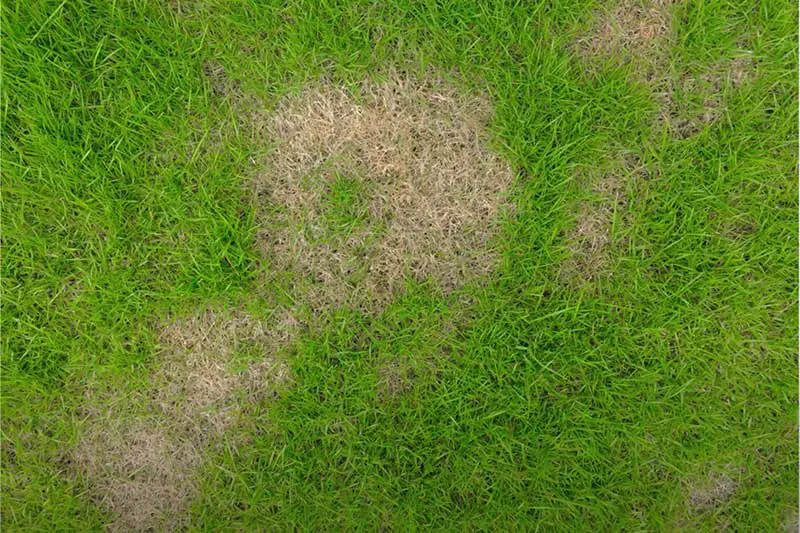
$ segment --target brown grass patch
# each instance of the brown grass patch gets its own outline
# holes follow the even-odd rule
[[[578,49],[583,56],[612,58],[625,62],[633,62],[637,67],[637,71],[649,79],[662,67],[666,57],[665,48],[667,40],[672,32],[672,19],[667,5],[674,2],[657,1],[641,3],[625,2],[615,8],[599,14],[595,24],[588,35],[578,39],[577,43]]]
[[[576,225],[568,237],[567,241],[570,252],[570,258],[562,267],[562,277],[587,281],[593,281],[608,270],[609,257],[607,252],[611,241],[611,232],[614,212],[613,206],[583,202],[580,207]]]
[[[569,258],[561,265],[560,279],[569,282],[592,282],[608,273],[611,261],[612,231],[615,213],[624,206],[625,189],[629,179],[642,169],[632,168],[634,161],[626,161],[620,168],[606,171],[595,177],[591,173],[580,183],[583,187],[591,190],[595,198],[580,203],[577,210],[576,224],[566,236],[567,247],[569,251]]]
[[[798,514],[798,509],[794,508],[787,510],[784,519],[782,523],[782,530],[787,533],[797,533],[800,529],[800,518]]]
[[[405,275],[421,280],[431,277],[446,289],[456,288],[469,279],[489,273],[496,259],[487,246],[496,228],[495,218],[504,206],[504,194],[515,176],[508,164],[484,146],[484,130],[493,112],[486,98],[463,95],[440,80],[413,80],[394,75],[384,83],[362,83],[355,96],[335,86],[314,87],[284,98],[273,113],[263,119],[263,131],[276,145],[266,160],[266,171],[257,177],[254,184],[261,204],[259,244],[264,254],[280,270],[290,271],[298,278],[314,280],[308,294],[313,306],[332,308],[351,298],[384,302],[403,287]],[[334,177],[343,175],[360,182],[366,207],[364,220],[350,232],[333,236],[329,223],[323,215],[322,196]]]
[[[728,502],[739,487],[739,481],[733,477],[736,471],[729,467],[721,471],[711,472],[706,478],[691,484],[688,489],[687,501],[690,513],[696,514],[708,511],[718,507]]]
[[[753,77],[756,65],[751,56],[747,54],[719,64],[713,65],[705,72],[695,75],[684,73],[670,75],[670,42],[673,31],[673,20],[670,5],[678,2],[664,0],[638,3],[627,1],[612,9],[598,14],[596,22],[587,35],[580,37],[576,43],[579,53],[591,62],[599,58],[632,65],[632,74],[634,81],[650,84],[660,109],[656,119],[656,128],[668,126],[673,136],[680,139],[690,137],[720,118],[724,111],[723,95],[726,87],[738,88]]]
[[[754,77],[757,66],[752,56],[750,54],[738,57],[730,61],[727,70],[727,81],[735,88],[739,88]]]
[[[184,435],[177,435],[153,420],[139,420],[131,421],[114,414],[108,418],[92,423],[75,452],[73,461],[92,482],[96,501],[118,516],[108,529],[114,531],[170,530],[179,524],[189,499],[196,489],[193,471],[199,464],[200,455],[195,443]]]
[[[564,235],[569,256],[561,265],[559,277],[563,282],[579,285],[586,282],[592,282],[610,275],[614,250],[625,244],[624,238],[616,240],[613,234],[615,219],[621,228],[628,228],[632,223],[631,218],[633,214],[629,204],[629,197],[634,197],[652,177],[651,171],[637,154],[626,151],[615,152],[609,159],[597,161],[591,166],[581,166],[576,171],[577,195],[589,197],[577,203],[575,225]],[[653,169],[657,175],[659,169]]]
[[[288,311],[268,324],[239,311],[226,315],[207,310],[196,315],[174,321],[162,330],[159,343],[169,348],[155,379],[156,384],[155,401],[163,412],[175,419],[184,418],[196,424],[201,419],[208,421],[211,429],[224,430],[230,423],[225,400],[231,400],[235,391],[242,390],[252,395],[267,386],[285,381],[289,375],[285,365],[271,356],[291,340],[298,323]],[[237,372],[231,365],[235,352],[244,342],[249,343],[263,354],[256,362],[245,362]]]
[[[412,386],[412,381],[416,374],[414,369],[409,367],[400,360],[392,360],[386,362],[379,366],[378,371],[379,380],[378,395],[379,399],[383,400],[397,397],[411,390]]]
[[[124,396],[112,385],[99,382],[89,383],[82,413],[85,418],[84,432],[71,460],[75,468],[90,481],[95,499],[117,516],[110,529],[122,531],[171,530],[178,527],[185,515],[187,503],[196,491],[196,471],[202,465],[202,453],[236,423],[242,405],[235,400],[245,394],[249,403],[271,392],[288,379],[288,368],[274,357],[279,348],[290,341],[298,323],[290,313],[277,314],[267,322],[238,311],[226,313],[207,311],[166,324],[159,339],[166,349],[150,389]],[[253,348],[248,357],[237,364],[237,352],[245,341]]]
[[[756,64],[749,54],[710,67],[707,71],[697,75],[682,75],[678,80],[665,80],[660,83],[661,88],[657,95],[661,110],[657,121],[658,125],[667,124],[674,137],[681,139],[697,134],[706,126],[718,120],[724,113],[724,95],[728,88],[737,89],[755,76]]]

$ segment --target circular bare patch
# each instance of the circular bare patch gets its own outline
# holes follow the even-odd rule
[[[314,87],[284,98],[273,113],[262,120],[265,133],[276,145],[267,158],[265,171],[254,179],[259,201],[259,247],[277,271],[291,272],[302,284],[301,292],[308,303],[316,307],[333,308],[349,301],[384,303],[403,286],[406,275],[419,280],[434,278],[444,289],[456,288],[471,278],[489,273],[496,259],[487,245],[496,228],[496,219],[514,175],[509,165],[484,145],[484,131],[493,111],[485,98],[463,95],[442,82],[410,80],[395,76],[383,83],[364,83],[354,95],[334,86]]]

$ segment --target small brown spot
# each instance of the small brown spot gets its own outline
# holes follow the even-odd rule
[[[728,220],[719,224],[720,231],[720,235],[732,240],[739,240],[747,237],[757,232],[758,228],[755,223],[746,219],[740,218],[738,219]]]
[[[635,156],[628,155],[622,158],[622,162],[614,168],[603,171],[598,175],[594,169],[582,174],[578,181],[582,188],[590,190],[595,195],[594,199],[581,201],[577,208],[576,224],[566,236],[566,241],[569,257],[561,266],[560,279],[570,282],[591,282],[606,275],[609,270],[611,260],[612,232],[615,214],[625,208],[625,191],[629,182],[634,181],[646,175],[646,171]]]
[[[744,55],[731,60],[711,65],[705,72],[693,75],[684,74],[674,79],[664,79],[659,82],[660,86],[656,91],[656,98],[661,108],[656,127],[667,125],[675,138],[684,139],[697,134],[705,127],[717,121],[725,113],[725,94],[728,89],[738,89],[755,76],[756,65],[751,55]]]
[[[690,513],[700,513],[705,512],[723,505],[729,501],[739,487],[739,481],[733,477],[736,474],[733,468],[727,468],[720,472],[711,472],[706,478],[694,483],[689,487],[688,498],[688,505]]]
[[[216,61],[210,60],[206,60],[203,64],[203,73],[211,85],[212,90],[215,95],[222,98],[229,96],[235,96],[237,97],[241,95],[241,81],[230,79],[223,65]]]
[[[608,205],[583,202],[580,207],[576,225],[566,240],[570,251],[570,258],[562,267],[562,277],[569,279],[581,279],[587,281],[592,281],[605,272],[608,267],[608,260],[607,249],[611,242],[611,234],[613,215],[613,208]]]
[[[393,398],[411,390],[412,386],[411,380],[414,376],[414,371],[398,360],[390,360],[379,366],[378,370],[379,378],[379,385],[378,394],[381,399]]]
[[[744,55],[731,60],[727,70],[727,77],[733,87],[738,88],[751,79],[754,75],[756,64],[753,59],[752,55],[748,54],[749,55]]]
[[[578,48],[584,56],[591,57],[599,56],[634,63],[640,73],[647,79],[654,75],[666,59],[665,44],[672,31],[671,13],[664,6],[672,2],[655,2],[642,4],[626,2],[617,7],[599,15],[596,22],[589,35],[579,38],[577,42]]]
[[[794,508],[789,510],[785,513],[785,517],[782,526],[782,530],[788,533],[798,533],[800,530],[800,521],[798,517],[798,508]]]
[[[201,2],[198,0],[169,0],[170,9],[178,16],[196,14],[203,7]]]

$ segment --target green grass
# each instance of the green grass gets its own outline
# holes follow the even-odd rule
[[[348,236],[360,225],[368,220],[368,192],[361,181],[355,178],[336,174],[326,188],[322,203],[322,219],[335,235]]]
[[[446,296],[433,283],[415,284],[378,316],[344,308],[301,336],[286,357],[294,380],[279,397],[249,408],[248,446],[223,445],[209,456],[188,524],[190,530],[486,530],[631,531],[712,530],[726,523],[735,531],[778,531],[797,507],[797,12],[794,3],[688,0],[673,7],[675,26],[665,74],[672,79],[704,74],[750,50],[755,73],[740,86],[722,85],[718,119],[679,139],[656,121],[658,102],[650,87],[630,75],[631,66],[611,59],[587,64],[572,43],[592,26],[598,2],[319,1],[275,2],[153,2],[5,2],[2,9],[2,526],[7,531],[98,531],[114,517],[93,502],[91,480],[74,475],[68,459],[80,426],[81,382],[94,373],[139,388],[155,364],[157,319],[243,298],[265,312],[285,295],[257,284],[266,265],[254,249],[255,209],[247,194],[251,157],[267,148],[241,114],[243,93],[273,104],[279,96],[320,78],[347,85],[387,70],[457,72],[466,89],[487,93],[495,104],[494,144],[519,173],[511,197],[517,208],[504,224],[499,264],[492,278]],[[631,154],[647,172],[629,181],[611,227],[612,254],[608,271],[590,283],[567,283],[558,275],[581,201],[600,201],[578,182],[581,169],[601,167],[629,173],[619,154]],[[336,227],[348,232],[363,218],[359,183],[345,176],[330,186],[324,211]],[[731,467],[739,484],[731,499],[701,513],[687,511],[688,486]],[[380,367],[398,360],[409,385],[403,395],[382,395]],[[203,73],[206,61],[221,65],[240,89],[220,92]],[[689,107],[702,105],[703,94],[679,94]]]

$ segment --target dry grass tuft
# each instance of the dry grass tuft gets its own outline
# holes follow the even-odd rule
[[[611,10],[600,14],[589,35],[577,40],[578,49],[584,56],[613,58],[636,64],[647,79],[659,70],[665,59],[665,42],[672,32],[672,20],[667,5],[674,2],[663,2],[640,3],[626,2]]]
[[[642,170],[632,167],[635,161],[627,161],[623,168],[605,172],[596,177],[589,176],[582,185],[590,189],[595,196],[593,200],[581,202],[577,210],[576,224],[566,237],[569,258],[561,265],[560,279],[569,282],[592,282],[606,274],[610,267],[612,240],[612,228],[615,214],[623,205],[628,180]]]
[[[658,124],[667,124],[674,137],[681,139],[697,134],[706,126],[718,120],[724,113],[724,94],[727,88],[738,89],[755,76],[756,64],[750,55],[745,55],[714,66],[707,71],[697,76],[682,75],[678,80],[663,80],[656,95],[661,107]],[[680,99],[677,94],[683,95]]]
[[[114,512],[118,518],[108,527],[112,531],[170,530],[178,524],[189,499],[196,489],[193,470],[199,463],[200,456],[195,444],[182,435],[176,435],[152,420],[128,420],[123,417],[112,416],[90,425],[73,457],[74,462],[92,482],[96,499],[100,504]]]
[[[378,395],[379,399],[383,400],[397,397],[411,390],[412,386],[412,381],[416,374],[414,369],[408,367],[399,360],[391,360],[379,366],[378,371],[379,380]]]
[[[266,395],[288,379],[288,367],[273,357],[279,348],[290,341],[299,323],[290,313],[277,314],[265,323],[241,312],[223,313],[207,311],[166,324],[159,339],[166,348],[163,361],[157,368],[151,389],[129,397],[121,397],[119,391],[100,383],[90,383],[86,390],[86,401],[82,413],[85,418],[84,432],[71,461],[75,468],[91,482],[96,500],[117,516],[111,530],[126,531],[171,530],[179,527],[189,501],[196,489],[195,472],[202,463],[202,453],[236,423],[241,404],[235,400],[244,393],[250,401]],[[236,368],[237,353],[245,343],[253,349],[247,359]]]
[[[720,506],[728,502],[732,497],[739,486],[739,481],[731,477],[734,473],[732,468],[728,468],[722,472],[712,472],[703,480],[690,486],[687,499],[690,512],[695,514],[711,510]]]
[[[493,112],[485,98],[465,96],[438,80],[419,81],[394,76],[384,83],[363,83],[355,96],[339,88],[327,86],[311,88],[282,99],[274,113],[263,118],[262,130],[276,145],[266,161],[266,170],[254,180],[261,206],[260,248],[276,267],[313,281],[305,293],[315,307],[331,308],[353,300],[383,303],[402,288],[406,274],[420,280],[431,277],[447,290],[460,286],[468,279],[489,273],[496,259],[486,247],[497,226],[494,221],[504,205],[504,194],[514,178],[510,166],[484,146],[484,130]],[[343,177],[358,184],[359,191],[350,200],[364,203],[356,224],[338,233],[326,213],[326,194],[334,181]]]

